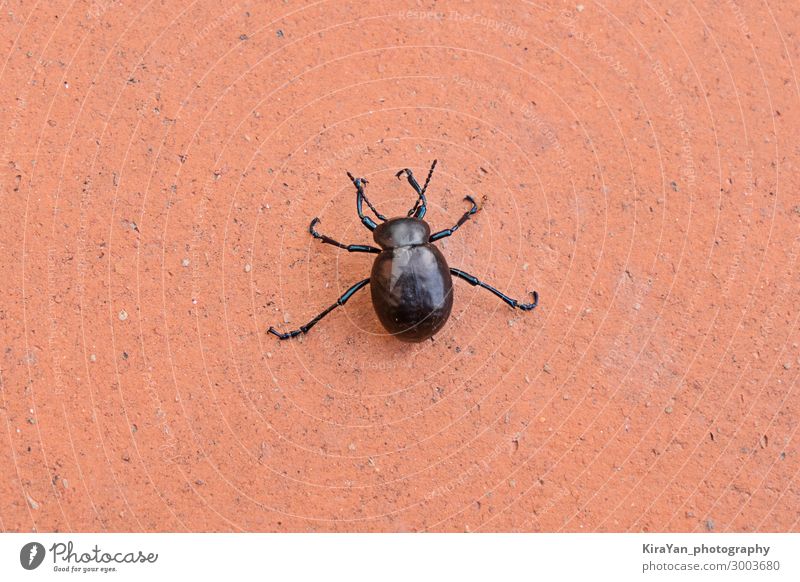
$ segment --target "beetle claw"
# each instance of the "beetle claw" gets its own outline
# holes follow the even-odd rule
[[[471,214],[475,214],[478,210],[479,208],[476,202],[470,195],[466,195],[464,199],[472,204],[472,207],[469,212]]]
[[[317,233],[314,227],[318,224],[320,223],[320,219],[316,216],[311,222],[308,229],[310,234],[316,238],[320,238],[320,237],[319,233]]]
[[[534,309],[538,304],[538,295],[537,291],[532,291],[531,294],[533,298],[533,302],[526,304],[517,304],[517,308],[524,311],[528,311]]]
[[[289,339],[295,337],[301,333],[304,333],[300,330],[297,330],[285,333],[278,332],[275,328],[271,326],[268,330],[268,332],[274,335],[280,339],[280,340],[284,340]]]
[[[367,184],[369,183],[367,179],[363,178],[357,178],[352,175],[348,170],[346,173],[349,178],[354,184],[357,188],[361,188],[361,184]]]

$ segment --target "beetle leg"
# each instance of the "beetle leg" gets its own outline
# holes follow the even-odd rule
[[[357,283],[351,287],[342,295],[337,300],[337,301],[315,317],[305,325],[296,330],[283,333],[279,332],[273,327],[268,328],[268,332],[276,336],[281,340],[289,339],[306,333],[323,318],[336,308],[343,305],[358,291],[370,283],[369,277]]]
[[[463,271],[450,267],[450,271],[453,275],[466,281],[473,286],[479,286],[489,291],[500,298],[510,306],[525,311],[533,310],[538,305],[538,293],[535,291],[532,292],[533,302],[527,304],[518,302],[518,301],[507,296],[493,287],[480,281],[475,277]]]
[[[433,242],[451,235],[473,215],[479,210],[477,204],[471,196],[466,196],[465,200],[470,202],[472,206],[458,221],[453,227],[438,232],[430,236],[429,242]]]
[[[366,201],[367,205],[375,214],[379,219],[385,221],[386,217],[376,210],[376,209],[368,199],[364,191],[363,184],[369,183],[366,179],[360,178],[356,178],[349,172],[346,173],[355,186],[357,191],[357,210],[359,217],[364,225],[372,232],[377,226],[377,225],[371,218],[364,215],[363,210],[363,202]]]
[[[354,244],[350,245],[346,245],[335,240],[323,234],[318,233],[315,229],[315,226],[320,222],[320,218],[314,218],[309,225],[309,233],[315,238],[321,240],[325,243],[333,245],[350,252],[380,253],[381,249],[367,245],[360,245]]]

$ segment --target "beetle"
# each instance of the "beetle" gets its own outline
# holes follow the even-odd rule
[[[362,224],[373,233],[373,238],[380,248],[357,244],[345,245],[316,231],[320,218],[314,218],[309,225],[309,232],[314,238],[348,251],[377,254],[370,277],[353,285],[330,306],[299,329],[281,333],[271,326],[267,331],[283,341],[306,333],[323,318],[336,308],[343,305],[358,291],[370,284],[373,307],[384,328],[400,340],[408,342],[421,342],[431,337],[444,326],[450,315],[453,304],[453,277],[463,279],[471,285],[482,287],[497,296],[512,308],[529,311],[538,306],[538,292],[532,291],[532,303],[521,303],[464,271],[449,267],[443,254],[433,243],[454,233],[478,211],[478,205],[470,195],[464,198],[472,207],[450,228],[431,234],[431,229],[424,219],[427,209],[426,191],[437,163],[434,159],[423,187],[420,187],[411,170],[405,167],[395,175],[400,180],[404,174],[417,195],[417,200],[407,215],[388,219],[377,210],[368,199],[364,190],[367,179],[357,178],[346,172],[356,189],[356,209]],[[382,223],[378,225],[373,219],[363,213],[364,202]]]

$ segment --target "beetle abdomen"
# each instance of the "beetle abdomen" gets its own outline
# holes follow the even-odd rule
[[[429,244],[407,246],[384,250],[375,260],[370,279],[372,302],[379,319],[386,330],[403,341],[416,342],[422,341],[432,336],[445,324],[451,312],[453,303],[452,278],[445,258],[437,248]]]

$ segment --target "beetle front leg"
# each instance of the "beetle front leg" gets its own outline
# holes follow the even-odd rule
[[[315,226],[320,222],[320,218],[314,218],[309,225],[309,233],[315,238],[320,240],[324,243],[330,244],[337,247],[348,251],[349,252],[360,252],[373,253],[377,254],[382,251],[378,248],[367,245],[358,245],[356,244],[346,245],[335,240],[323,234],[318,233],[315,229]]]
[[[365,227],[372,231],[378,226],[370,217],[364,215],[363,208],[363,202],[366,202],[368,206],[380,220],[385,221],[386,217],[379,212],[377,210],[371,203],[366,196],[363,185],[369,182],[362,178],[356,178],[349,172],[347,172],[348,177],[350,178],[357,190],[357,209],[358,215]]]
[[[425,216],[427,208],[427,201],[425,196],[425,192],[431,179],[434,170],[438,161],[434,159],[423,187],[420,187],[413,174],[409,168],[405,168],[397,172],[396,176],[399,180],[401,175],[405,173],[409,183],[418,194],[418,198],[412,208],[406,215],[421,219]]]

